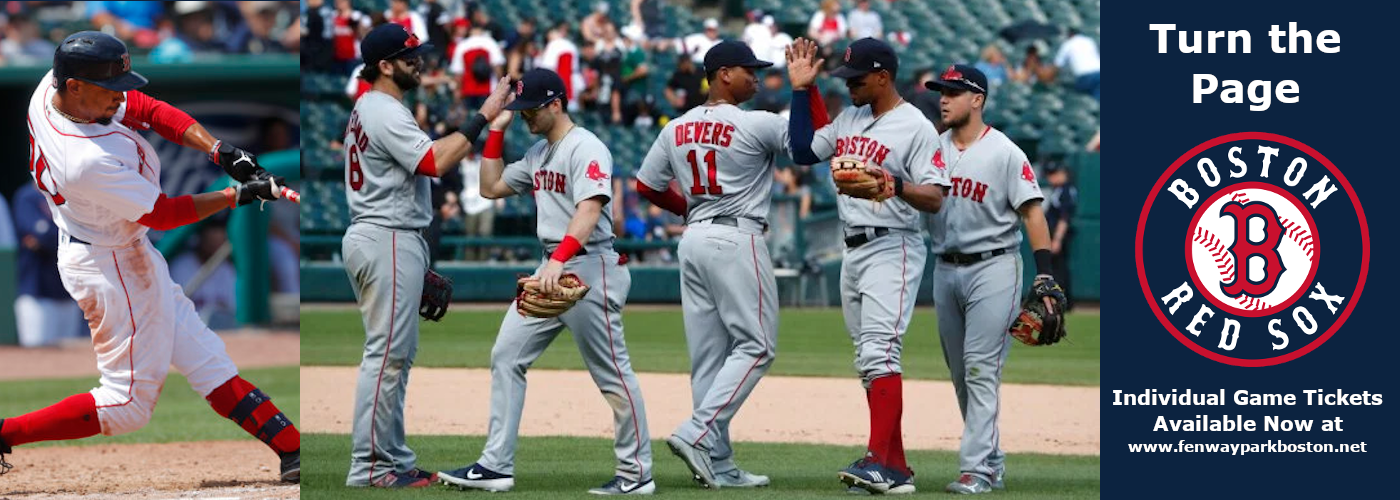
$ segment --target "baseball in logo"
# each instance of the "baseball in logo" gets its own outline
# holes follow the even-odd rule
[[[1249,132],[1222,136],[1200,145],[1178,158],[1158,179],[1140,214],[1136,243],[1136,258],[1140,282],[1147,301],[1166,330],[1190,349],[1215,361],[1238,366],[1269,366],[1290,361],[1316,349],[1339,331],[1363,289],[1369,261],[1369,240],[1366,219],[1358,198],[1339,168],[1315,150],[1293,139],[1273,134]]]

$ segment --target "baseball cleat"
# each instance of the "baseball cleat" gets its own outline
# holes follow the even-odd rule
[[[12,453],[12,448],[0,437],[0,475],[7,473],[13,466],[4,460],[5,454]],[[0,428],[3,428],[4,419],[0,419]]]
[[[735,469],[730,471],[716,474],[715,481],[725,488],[742,488],[765,487],[770,484],[770,480],[768,476],[756,475],[740,469]]]
[[[437,473],[431,473],[419,468],[415,468],[409,471],[401,473],[401,475],[427,480],[431,483],[438,481]]]
[[[863,488],[855,486],[848,486],[845,493],[852,495],[871,495],[871,493]]]
[[[866,457],[863,457],[838,473],[838,477],[845,485],[863,488],[871,494],[886,494],[895,484],[895,479],[898,474]]]
[[[889,495],[913,494],[917,491],[913,482],[914,474],[911,468],[907,475],[895,469],[889,468],[890,472],[895,476],[894,481],[890,488],[885,494]]]
[[[620,476],[615,476],[613,479],[601,486],[588,490],[589,494],[600,495],[652,495],[656,489],[656,485],[653,479],[642,482],[628,480]]]
[[[432,483],[426,479],[403,475],[390,472],[381,477],[380,479],[373,481],[371,485],[378,488],[421,488],[430,486]]]
[[[684,441],[675,435],[671,435],[666,441],[672,452],[684,462],[698,481],[706,488],[717,489],[722,486],[716,481],[712,466],[709,451],[692,445]]]
[[[281,472],[280,477],[281,481],[289,483],[299,483],[300,475],[300,457],[299,450],[287,453],[281,456]]]
[[[1005,489],[1005,485],[1004,480],[1005,476],[1005,472],[1003,469],[1002,471],[998,471],[990,485],[992,489],[997,490],[1001,490]]]
[[[445,471],[437,473],[438,480],[444,484],[458,487],[463,490],[470,489],[476,489],[494,492],[505,492],[513,488],[514,484],[513,476],[497,473],[474,463],[470,466],[452,471]]]
[[[992,488],[990,484],[987,480],[975,475],[963,473],[958,480],[950,483],[945,487],[945,491],[952,493],[963,494],[978,494],[991,492]]]

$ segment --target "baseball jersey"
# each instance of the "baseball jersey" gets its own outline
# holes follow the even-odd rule
[[[877,118],[872,117],[872,106],[851,107],[845,110],[831,123],[815,132],[811,148],[815,156],[824,160],[836,157],[856,157],[871,165],[880,166],[909,183],[921,185],[932,184],[950,186],[945,170],[936,168],[932,160],[939,150],[938,136],[934,127],[914,105],[904,102]],[[882,227],[917,230],[920,223],[919,212],[902,199],[895,197],[880,203],[843,195],[838,197],[838,212],[843,222],[849,227]]]
[[[160,161],[153,147],[140,135],[121,123],[126,113],[126,102],[122,103],[109,124],[79,124],[64,118],[53,106],[53,76],[51,70],[41,80],[31,97],[27,118],[30,137],[29,168],[38,188],[48,198],[55,225],[68,235],[99,246],[124,246],[144,236],[149,229],[135,221],[151,211],[161,194],[159,183]]]
[[[575,126],[553,146],[543,138],[530,147],[523,158],[506,166],[502,178],[517,194],[533,193],[537,212],[537,235],[544,244],[556,244],[562,240],[580,202],[599,195],[605,198],[599,221],[584,244],[594,244],[611,241],[614,236],[611,204],[613,162],[609,150],[591,131]]]
[[[382,92],[369,91],[358,100],[350,116],[345,138],[347,199],[353,223],[369,223],[388,228],[422,229],[431,223],[430,179],[416,174],[421,169],[436,171],[430,153],[433,142],[420,128],[408,109],[398,100]]]
[[[775,114],[762,111],[746,111],[728,103],[714,106],[698,106],[668,123],[650,148],[637,175],[638,180],[655,190],[664,191],[673,179],[678,181],[689,208],[689,219],[694,222],[720,216],[730,216],[766,220],[770,211],[772,178],[777,156],[784,152],[788,143],[787,120]]]
[[[952,183],[939,212],[929,217],[932,253],[974,253],[1018,246],[1022,238],[1018,208],[1027,201],[1043,199],[1035,174],[1023,151],[1000,131],[987,126],[980,138],[962,151],[953,146],[951,129],[940,136],[942,147],[934,162],[937,168],[947,171]]]

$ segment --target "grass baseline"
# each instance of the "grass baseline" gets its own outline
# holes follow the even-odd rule
[[[673,498],[713,498],[720,496],[750,500],[791,500],[815,498],[850,498],[835,473],[862,454],[861,447],[797,444],[735,443],[735,455],[741,468],[771,477],[774,483],[767,488],[703,490],[696,486],[682,462],[671,454],[663,441],[652,441],[657,494]],[[586,490],[610,480],[615,462],[610,439],[563,437],[523,437],[519,443],[516,464],[516,486],[507,496],[514,500],[587,497]],[[441,485],[409,492],[369,488],[350,488],[343,486],[349,464],[350,436],[342,434],[304,434],[303,439],[303,479],[301,492],[304,499],[384,499],[405,497],[436,499],[480,498],[488,492],[462,491]],[[1007,490],[993,493],[999,498],[1067,499],[1099,497],[1100,465],[1098,456],[1045,455],[1013,453],[1008,456]],[[409,444],[418,455],[418,467],[431,471],[448,470],[468,465],[479,457],[484,436],[409,436]],[[921,494],[942,494],[943,486],[957,477],[957,453],[948,451],[910,451],[908,460],[917,473],[915,482]]]
[[[853,348],[840,309],[782,309],[779,314],[778,355],[770,375],[838,377],[855,377]],[[1003,376],[1004,383],[1019,383],[1088,386],[1099,386],[1100,315],[1096,312],[1072,313],[1068,318],[1069,340],[1053,346],[1030,347],[1014,342]],[[415,366],[488,368],[491,349],[507,306],[501,305],[498,310],[451,310],[441,323],[421,322],[420,344]],[[690,373],[681,310],[627,309],[624,313],[625,334],[632,365],[639,372]],[[365,334],[358,311],[317,309],[302,311],[302,366],[357,366],[361,359]],[[933,312],[929,307],[917,309],[904,338],[903,356],[904,374],[907,379],[949,380]],[[534,364],[531,369],[584,369],[582,361],[566,330]]]

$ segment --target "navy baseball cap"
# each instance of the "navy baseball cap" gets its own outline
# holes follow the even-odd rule
[[[947,89],[967,91],[984,94],[988,94],[988,87],[985,75],[978,69],[970,65],[956,64],[946,69],[937,80],[930,81],[925,83],[926,88],[933,91],[939,91]]]
[[[390,23],[386,23],[375,28],[365,37],[361,44],[361,52],[366,65],[375,65],[380,61],[391,59],[416,57],[432,47],[431,44],[421,42],[418,38],[401,25]]]
[[[56,48],[53,65],[54,87],[61,87],[67,79],[75,79],[87,82],[112,91],[127,91],[139,88],[147,84],[148,80],[141,75],[131,70],[130,56],[124,43],[110,35],[94,31],[83,31],[69,36]]]
[[[845,79],[863,76],[871,72],[882,70],[886,70],[893,74],[897,72],[898,60],[893,48],[882,40],[871,38],[864,38],[854,42],[846,48],[843,58],[843,64],[831,73],[834,77]]]
[[[713,71],[725,67],[764,68],[770,67],[774,63],[757,59],[751,48],[743,42],[734,40],[726,40],[717,44],[708,50],[704,57],[704,66],[706,71]]]
[[[525,73],[520,80],[515,82],[515,99],[505,106],[507,110],[518,111],[539,108],[554,100],[565,96],[565,84],[558,74],[551,70],[540,68],[535,68]]]

